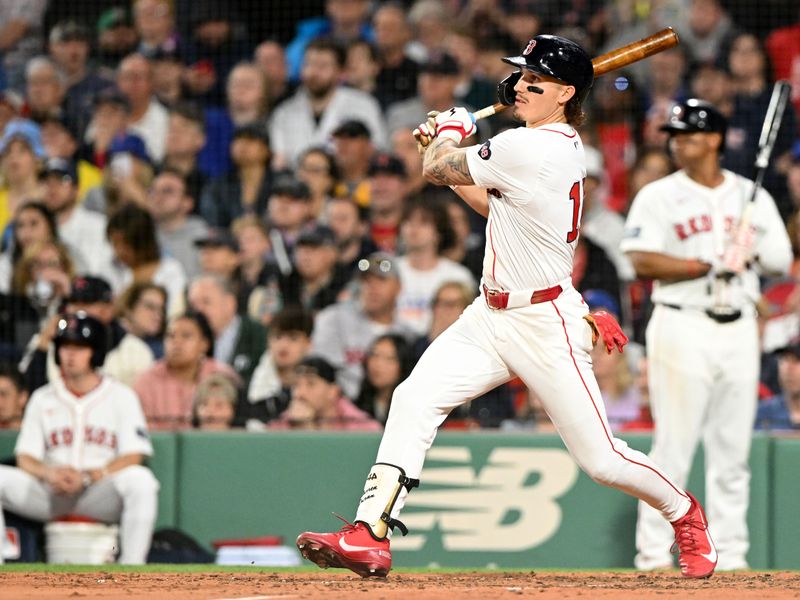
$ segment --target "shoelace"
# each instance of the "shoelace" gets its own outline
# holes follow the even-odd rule
[[[678,552],[690,554],[695,554],[699,553],[698,540],[695,530],[704,531],[705,527],[700,523],[693,520],[689,520],[681,524],[677,533],[676,538],[672,545],[670,551],[674,554]]]
[[[355,529],[356,525],[350,522],[345,518],[337,513],[332,512],[333,515],[345,523],[346,524],[340,528],[339,533],[346,533],[351,531]]]

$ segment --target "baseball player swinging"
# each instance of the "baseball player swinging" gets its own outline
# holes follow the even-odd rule
[[[613,437],[592,370],[590,352],[594,341],[592,328],[587,325],[588,308],[571,284],[572,257],[578,238],[586,167],[582,142],[575,128],[583,119],[582,103],[593,82],[593,66],[585,51],[569,39],[541,34],[529,42],[521,56],[502,59],[520,69],[501,83],[499,92],[514,97],[515,117],[526,125],[501,133],[480,146],[458,147],[462,141],[475,133],[474,117],[462,107],[451,108],[420,125],[415,135],[425,150],[423,161],[424,176],[434,184],[449,185],[474,209],[488,218],[481,294],[457,321],[431,344],[407,380],[396,389],[377,459],[368,476],[354,522],[335,533],[301,533],[296,543],[304,556],[322,567],[345,567],[363,576],[386,576],[391,566],[390,535],[393,528],[407,529],[397,518],[411,489],[418,485],[424,459],[441,423],[452,409],[517,375],[538,395],[575,461],[597,482],[617,488],[646,501],[673,524],[683,574],[688,577],[709,577],[717,559],[701,506],[693,497],[668,479],[650,459]],[[596,315],[607,349],[621,348],[627,340],[607,315]]]
[[[655,426],[651,456],[679,485],[686,482],[698,442],[702,437],[705,453],[707,499],[712,532],[718,546],[719,570],[746,569],[749,544],[746,517],[749,495],[749,449],[756,411],[760,345],[758,338],[755,303],[759,296],[759,275],[787,273],[793,256],[785,227],[770,195],[762,189],[756,193],[745,261],[730,260],[728,251],[754,183],[719,166],[727,124],[725,118],[713,105],[692,98],[674,108],[669,121],[661,128],[670,134],[670,149],[681,170],[644,187],[634,200],[626,222],[626,234],[620,247],[629,255],[639,276],[656,279],[653,294],[654,310],[646,332],[650,397]],[[636,567],[649,570],[672,565],[672,560],[664,545],[671,535],[656,511],[641,503],[636,535]]]
[[[54,342],[61,377],[34,392],[26,409],[15,450],[18,467],[0,466],[0,507],[32,519],[43,521],[67,514],[87,516],[105,522],[120,523],[121,551],[119,562],[127,564],[142,564],[146,562],[157,511],[158,482],[149,470],[140,464],[144,457],[153,454],[138,398],[130,388],[99,373],[96,369],[104,363],[107,331],[103,324],[84,313],[66,316],[59,321]],[[6,528],[0,509],[0,532]]]

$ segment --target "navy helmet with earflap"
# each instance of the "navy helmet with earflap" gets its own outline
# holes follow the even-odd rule
[[[668,121],[659,128],[663,131],[674,132],[695,132],[720,133],[724,135],[727,129],[727,120],[718,109],[708,102],[697,99],[689,99],[684,102],[676,104],[671,111]]]
[[[103,323],[82,311],[72,314],[66,314],[58,321],[56,333],[54,339],[56,365],[60,364],[59,353],[60,346],[66,343],[76,344],[86,346],[92,349],[91,367],[100,368],[104,363],[108,345],[108,330]]]
[[[594,68],[588,54],[576,43],[563,37],[551,35],[539,35],[529,41],[521,55],[513,57],[504,57],[503,61],[520,69],[506,78],[498,86],[498,98],[501,103],[508,105],[514,104],[516,94],[514,87],[521,77],[523,69],[545,76],[554,78],[576,88],[575,94],[582,103],[594,82]]]
[[[671,133],[719,133],[722,137],[722,142],[719,149],[720,153],[724,151],[726,133],[728,124],[726,118],[718,109],[708,102],[697,99],[689,99],[674,106],[666,123],[661,126],[659,130]]]

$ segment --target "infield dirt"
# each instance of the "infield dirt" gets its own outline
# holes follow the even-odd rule
[[[502,599],[525,597],[562,600],[604,598],[639,599],[643,598],[768,599],[800,598],[800,572],[754,572],[717,574],[711,580],[685,580],[676,573],[634,573],[501,572],[427,573],[392,573],[386,580],[363,580],[354,575],[339,571],[325,571],[306,573],[230,573],[116,573],[99,571],[95,573],[0,573],[0,600],[74,598],[96,599],[165,598],[171,600],[197,599],[210,600],[257,600],[323,598],[363,598],[367,600],[409,600],[480,598]]]

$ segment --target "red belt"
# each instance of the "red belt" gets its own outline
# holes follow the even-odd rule
[[[484,296],[489,307],[493,309],[499,310],[508,308],[509,298],[510,292],[490,289],[483,283]],[[529,301],[531,305],[552,300],[558,297],[563,290],[562,285],[557,285],[552,287],[535,291],[531,295]]]

